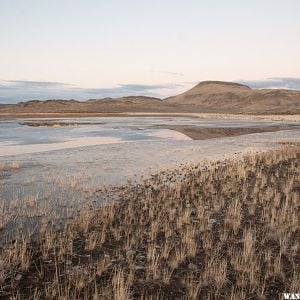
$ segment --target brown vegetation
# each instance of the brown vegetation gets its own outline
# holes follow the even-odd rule
[[[11,161],[9,162],[0,162],[0,171],[6,171],[15,169],[19,169],[20,167],[20,162],[18,161]]]
[[[67,220],[59,231],[45,224],[40,229],[39,239],[25,238],[21,231],[16,239],[0,252],[0,294],[3,299],[140,299],[276,299],[284,292],[297,292],[300,288],[299,259],[299,245],[300,145],[285,145],[279,150],[249,156],[242,160],[210,163],[205,167],[195,166],[185,166],[173,172],[162,172],[139,184],[130,184],[119,189],[119,201],[102,207],[96,212],[85,210],[79,212],[76,218]]]

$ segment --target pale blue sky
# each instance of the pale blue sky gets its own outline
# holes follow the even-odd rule
[[[202,80],[246,81],[255,86],[279,86],[300,88],[300,16],[300,0],[226,0],[194,1],[162,0],[158,1],[132,0],[123,1],[111,0],[0,0],[0,102],[44,98],[95,98],[105,96],[117,96],[130,93],[163,96],[175,94]],[[275,81],[268,78],[279,78]],[[291,79],[295,85],[290,85]]]

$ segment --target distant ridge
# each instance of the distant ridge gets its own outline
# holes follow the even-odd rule
[[[233,82],[217,81],[203,81],[201,82],[194,87],[200,86],[211,85],[216,85],[232,87],[244,87],[250,89],[250,87],[246,85],[238,83]]]
[[[91,99],[86,101],[68,100],[61,100],[57,99],[44,101],[36,100],[14,104],[0,104],[0,114],[60,113],[111,113],[134,112],[142,112],[149,113],[153,112],[168,113],[182,113],[186,112],[209,113],[228,113],[271,114],[300,114],[300,90],[272,89],[252,89],[248,86],[240,83],[219,81],[203,81],[184,93],[163,100],[155,97],[139,96],[129,96],[117,98]]]

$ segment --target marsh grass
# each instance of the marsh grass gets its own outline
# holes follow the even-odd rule
[[[21,167],[21,163],[18,161],[12,161],[8,162],[0,162],[0,171],[6,171],[19,169]]]
[[[15,240],[5,247],[0,254],[0,294],[3,299],[152,299],[278,299],[283,291],[298,292],[300,288],[299,263],[299,241],[300,145],[284,145],[281,149],[260,154],[250,155],[239,161],[215,162],[204,167],[186,166],[173,172],[162,172],[139,184],[131,184],[118,190],[119,200],[93,211],[82,210],[77,218],[68,221],[59,230],[52,227],[40,231],[38,238],[25,238],[21,230]]]

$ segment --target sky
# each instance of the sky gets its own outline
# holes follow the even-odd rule
[[[247,84],[254,88],[287,88],[300,89],[300,0],[209,0],[159,0],[109,0],[0,0],[0,103],[10,103],[34,99],[85,99],[134,95],[148,95],[162,98],[182,92],[201,81],[210,80],[235,81]]]

